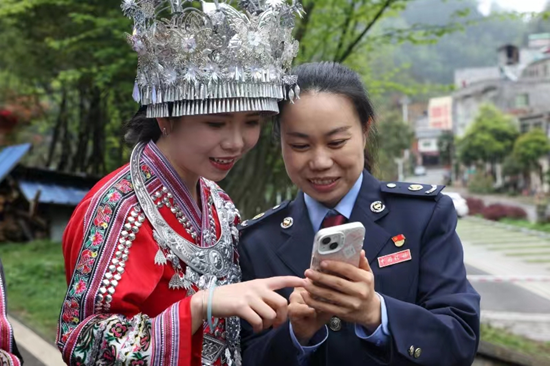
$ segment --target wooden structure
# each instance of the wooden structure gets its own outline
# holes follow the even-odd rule
[[[96,178],[67,174],[45,169],[26,167],[20,163],[32,147],[30,143],[16,146],[7,147],[0,151],[0,242],[18,242],[39,239],[48,239],[56,241],[60,241],[65,227],[75,207],[90,189],[97,182]]]

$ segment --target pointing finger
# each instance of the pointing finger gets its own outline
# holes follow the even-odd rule
[[[292,276],[280,276],[278,277],[274,277],[263,280],[267,285],[270,290],[277,290],[285,288],[289,288],[302,287],[304,286],[304,280],[298,277]]]

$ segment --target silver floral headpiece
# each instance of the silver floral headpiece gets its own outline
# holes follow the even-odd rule
[[[300,4],[295,0],[290,3],[285,0],[241,0],[238,5],[239,11],[231,5],[231,0],[218,0],[213,2],[186,0],[123,0],[122,7],[124,14],[134,20],[134,33],[128,36],[129,42],[138,55],[138,70],[133,96],[137,102],[147,106],[147,118],[250,111],[279,112],[277,102],[284,99],[292,100],[300,95],[296,76],[289,75],[288,71],[298,50],[298,43],[292,36],[296,14],[302,15],[303,10]],[[199,2],[202,6],[202,11],[195,7]]]

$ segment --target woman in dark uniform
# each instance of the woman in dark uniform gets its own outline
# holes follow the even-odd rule
[[[383,183],[372,177],[368,140],[374,119],[373,109],[358,75],[344,66],[333,63],[316,63],[299,66],[295,71],[303,96],[294,104],[282,103],[282,112],[274,127],[279,134],[287,173],[300,190],[296,198],[241,224],[240,262],[244,280],[283,275],[305,275],[308,279],[304,288],[281,291],[290,301],[287,326],[255,335],[246,323],[243,328],[244,365],[394,365],[431,365],[436,366],[471,365],[479,343],[479,296],[467,281],[461,242],[455,231],[457,218],[451,199],[441,194],[442,186],[411,184],[397,182]],[[333,262],[325,262],[326,268],[335,275],[323,274],[309,270],[314,234],[321,228],[347,222],[361,222],[366,230],[364,249],[359,267]]]

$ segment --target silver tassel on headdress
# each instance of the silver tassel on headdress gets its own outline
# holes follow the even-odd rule
[[[299,96],[296,79],[287,74],[298,49],[298,43],[292,36],[296,15],[302,15],[303,10],[300,4],[295,0],[290,4],[285,0],[241,0],[237,9],[230,5],[230,0],[201,1],[202,11],[190,6],[191,0],[123,0],[122,7],[125,14],[134,20],[134,33],[128,36],[128,41],[138,55],[138,71],[133,96],[142,105],[147,105],[147,117],[161,117],[246,111],[278,112],[278,101],[285,99],[293,100]],[[161,18],[160,14],[168,11],[172,14],[169,19]]]

